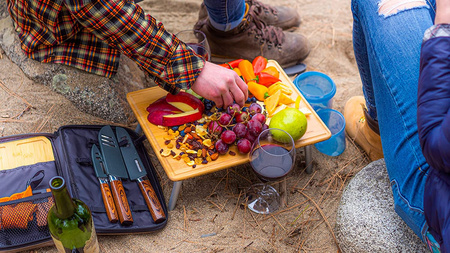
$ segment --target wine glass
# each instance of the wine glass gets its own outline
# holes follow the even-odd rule
[[[205,34],[202,31],[198,30],[185,30],[178,32],[175,36],[186,44],[195,52],[199,55],[203,57],[206,61],[209,61],[211,57],[210,47]]]
[[[256,213],[267,214],[274,212],[280,207],[280,195],[274,188],[266,183],[272,181],[276,181],[286,176],[291,170],[295,162],[296,151],[294,142],[290,134],[283,130],[275,128],[270,128],[261,132],[253,144],[249,156],[249,161],[254,172],[263,183],[254,184],[247,190],[248,208]]]

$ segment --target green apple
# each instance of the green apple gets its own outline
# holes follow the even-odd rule
[[[186,93],[188,93],[192,95],[193,95],[199,99],[202,99],[202,97],[196,93],[196,92],[191,89],[186,90]]]

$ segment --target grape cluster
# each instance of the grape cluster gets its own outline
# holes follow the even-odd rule
[[[236,145],[239,152],[245,154],[250,152],[253,143],[262,131],[268,128],[268,124],[265,124],[266,120],[266,115],[262,111],[261,105],[250,99],[248,102],[252,103],[247,107],[240,107],[238,104],[234,103],[226,108],[216,111],[217,115],[216,120],[211,121],[208,126],[208,133],[211,135],[216,137],[215,148],[219,154],[225,154],[228,152],[230,145]]]

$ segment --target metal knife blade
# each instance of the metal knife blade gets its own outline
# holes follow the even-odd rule
[[[129,177],[132,180],[136,180],[143,195],[152,217],[155,223],[160,223],[166,220],[165,214],[161,204],[149,180],[144,166],[135,147],[131,138],[126,129],[117,126],[116,131],[117,140],[122,143],[122,141],[127,144],[120,147],[121,152],[126,165]]]
[[[100,129],[98,138],[99,140],[101,152],[103,156],[106,173],[108,177],[111,184],[111,188],[113,197],[117,210],[120,222],[123,225],[131,225],[133,222],[131,211],[122,183],[121,178],[127,178],[128,176],[125,165],[123,161],[121,152],[111,126],[107,125]]]
[[[107,125],[102,128],[99,133],[99,139],[101,151],[103,155],[105,164],[106,172],[107,174],[122,178],[128,178],[128,176],[118,143],[115,137],[115,135],[111,127],[112,126]]]
[[[91,151],[91,157],[95,173],[99,181],[104,205],[107,213],[108,218],[110,222],[115,223],[118,221],[117,212],[115,207],[114,202],[109,185],[102,155],[98,149],[97,145],[93,145]]]

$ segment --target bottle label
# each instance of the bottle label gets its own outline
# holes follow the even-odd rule
[[[87,241],[84,248],[84,252],[89,253],[99,253],[99,247],[96,233],[94,225],[91,218],[92,226],[92,230],[90,239]]]
[[[86,241],[85,245],[83,248],[79,248],[69,249],[64,247],[61,241],[52,236],[52,238],[56,247],[58,251],[59,252],[72,253],[76,252],[83,253],[98,253],[100,252],[94,225],[92,220],[91,219],[92,225],[92,230],[90,239]]]

